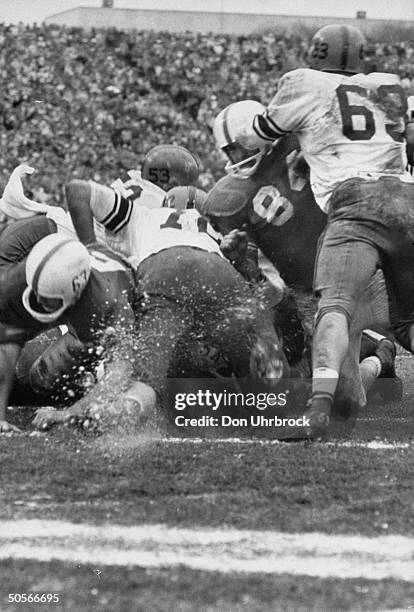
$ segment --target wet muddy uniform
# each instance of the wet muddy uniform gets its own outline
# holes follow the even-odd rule
[[[53,323],[53,327],[66,323],[75,331],[79,340],[85,343],[99,342],[100,335],[107,327],[120,325],[124,330],[134,326],[135,322],[132,306],[136,298],[135,293],[134,272],[121,258],[102,245],[94,245],[89,250],[91,258],[91,273],[90,278],[78,302],[66,310],[59,321]],[[0,236],[0,343],[15,343],[23,346],[25,342],[43,330],[51,327],[34,319],[25,309],[22,302],[22,294],[27,285],[25,272],[26,258],[34,244],[57,229],[56,223],[42,214],[10,224]],[[22,378],[28,378],[28,373],[21,372]]]
[[[256,346],[259,335],[269,349],[269,362],[280,360],[278,338],[269,318],[257,300],[252,297],[249,286],[222,255],[214,233],[205,219],[195,209],[178,211],[167,208],[150,209],[139,205],[121,191],[110,192],[96,185],[93,191],[90,206],[95,218],[105,227],[108,240],[113,247],[132,258],[137,269],[140,322],[138,377],[148,382],[158,390],[163,388],[173,362],[186,364],[181,371],[174,370],[176,377],[192,371],[191,357],[186,360],[176,354],[180,339],[199,340],[209,348],[214,346],[228,364],[231,371],[239,376],[247,376],[250,371],[252,346]]]
[[[312,291],[314,264],[316,255],[318,239],[326,224],[327,217],[316,204],[313,194],[310,188],[306,165],[301,160],[298,149],[293,149],[287,157],[280,159],[276,150],[265,157],[254,175],[246,179],[240,179],[230,176],[226,176],[219,180],[209,193],[205,206],[207,216],[212,215],[220,228],[220,215],[215,215],[215,211],[246,211],[248,219],[244,228],[255,244],[277,269],[288,286],[307,291]]]

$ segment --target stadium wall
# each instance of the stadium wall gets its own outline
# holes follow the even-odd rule
[[[174,32],[181,32],[186,31],[224,33],[239,35],[258,33],[269,30],[284,32],[295,32],[300,33],[300,26],[315,30],[324,25],[338,22],[338,18],[324,17],[254,14],[214,12],[153,10],[80,7],[52,15],[44,21],[48,24],[54,24],[71,27],[98,28],[114,28],[122,30],[162,30]],[[356,25],[367,34],[385,31],[391,29],[402,33],[414,29],[414,22],[410,21],[386,20],[347,19],[341,18],[339,22]]]

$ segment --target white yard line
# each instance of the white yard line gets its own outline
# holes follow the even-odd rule
[[[170,437],[166,437],[158,439],[164,443],[179,444],[228,444],[232,445],[237,444],[249,445],[268,446],[275,445],[287,447],[288,446],[295,447],[296,443],[288,443],[275,439],[243,438],[236,438],[232,437],[226,438],[204,438],[196,437],[192,438]],[[348,440],[341,442],[330,442],[322,443],[322,446],[331,446],[347,448],[363,448],[375,450],[399,449],[414,448],[414,442],[387,442],[379,440],[365,441],[360,441]]]
[[[88,564],[98,569],[105,566],[172,567],[180,565],[196,570],[245,573],[306,575],[315,577],[360,578],[379,580],[390,578],[411,581],[414,575],[414,539],[402,536],[382,536],[375,538],[317,533],[293,534],[265,531],[170,528],[164,525],[151,525],[128,527],[109,525],[95,526],[56,521],[25,520],[0,522],[0,558],[27,559],[42,561],[60,560],[73,564]]]

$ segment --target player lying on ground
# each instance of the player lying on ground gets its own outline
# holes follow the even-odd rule
[[[136,204],[152,208],[167,206],[176,208],[193,207],[204,198],[204,192],[194,186],[199,174],[198,160],[185,148],[174,145],[159,145],[148,152],[144,159],[141,170],[135,169],[129,170],[123,180],[117,179],[113,184],[114,188],[122,191],[125,197]],[[39,203],[25,196],[22,179],[34,173],[34,168],[25,164],[21,164],[13,170],[0,200],[0,232],[11,222],[36,215],[43,214],[54,220],[58,227],[58,231],[65,233],[72,237],[76,236],[70,217],[62,207]],[[102,228],[96,225],[95,229],[98,241],[105,241]],[[165,188],[169,189],[167,197]]]
[[[396,75],[376,73],[366,75],[358,73],[365,40],[358,30],[349,26],[326,26],[315,35],[312,49],[313,69],[297,69],[281,77],[277,92],[265,112],[257,115],[253,121],[246,123],[239,138],[240,144],[253,151],[265,142],[272,142],[291,132],[297,135],[304,156],[310,168],[312,189],[319,206],[328,214],[328,224],[321,243],[316,264],[315,291],[319,299],[313,346],[313,390],[310,406],[305,415],[312,422],[307,435],[313,438],[325,438],[330,420],[333,398],[348,348],[349,330],[359,298],[379,268],[383,270],[396,318],[403,323],[396,326],[397,339],[409,350],[414,349],[413,307],[414,217],[412,205],[414,190],[411,177],[405,170],[407,162],[404,134],[407,103],[405,94]]]
[[[26,204],[26,199],[24,198],[22,186],[19,181],[16,189],[16,185],[14,185],[14,191],[12,190],[14,194],[18,193],[20,197],[15,196],[13,203],[17,203],[20,207],[22,202]],[[45,361],[44,359],[37,363],[38,366],[42,365],[42,369],[39,367],[35,368],[35,372],[37,381],[37,387],[39,390],[39,382],[43,382],[39,378],[39,370],[44,372]],[[47,356],[47,363],[48,365],[53,364],[53,351],[51,355],[49,350]],[[59,215],[59,220],[64,213],[60,209],[53,208],[52,213]],[[31,214],[33,208],[38,203],[33,203],[29,202],[28,209]],[[58,352],[58,358],[62,358],[61,349],[58,345],[56,348]],[[11,198],[9,196],[6,201],[9,203]],[[15,174],[14,179],[18,178],[18,174],[14,173]],[[65,224],[67,227],[67,221],[65,218]],[[47,210],[52,207],[46,207],[46,211]],[[59,361],[58,363],[58,371],[59,369]],[[21,171],[25,169],[20,169]],[[56,358],[55,363],[56,365]],[[47,365],[46,369],[47,372]],[[43,388],[44,391],[44,385]]]
[[[123,369],[128,368],[128,340],[135,328],[135,318],[131,306],[135,301],[135,287],[133,271],[129,265],[106,247],[94,244],[88,249],[78,241],[67,238],[56,232],[56,224],[43,215],[10,223],[0,236],[0,431],[8,431],[15,428],[5,421],[5,414],[16,365],[22,347],[29,338],[52,326],[68,323],[76,332],[78,338],[83,342],[101,344],[108,326],[119,328],[119,333],[123,332],[124,352],[127,362]]]
[[[178,212],[172,209],[150,209],[136,205],[121,192],[95,183],[75,180],[67,186],[68,206],[82,243],[89,244],[95,240],[93,219],[103,223],[112,245],[133,260],[137,268],[140,329],[138,337],[137,376],[155,388],[159,396],[163,399],[167,375],[180,338],[197,336],[217,348],[237,377],[269,378],[277,382],[281,378],[285,361],[279,341],[266,308],[254,297],[248,284],[223,256],[215,239],[209,235],[207,222],[195,209]]]
[[[142,176],[139,170],[131,170],[124,184],[119,178],[114,184],[120,184],[130,197],[138,204],[150,207],[171,206],[193,206],[205,196],[204,192],[191,185],[197,180],[199,172],[198,160],[185,148],[173,145],[156,146],[148,152],[142,164]],[[57,375],[58,380],[63,372],[70,373],[73,369],[73,355],[69,354],[68,347],[73,351],[78,343],[71,333],[58,339],[56,347],[48,347],[43,359],[37,361],[33,365],[33,358],[35,354],[39,357],[42,350],[42,342],[32,341],[28,350],[24,351],[20,362],[18,382],[23,384],[28,392],[32,389],[37,395],[39,399],[46,394],[50,396],[50,381]],[[0,202],[0,232],[14,221],[44,214],[56,224],[56,231],[73,238],[77,237],[69,214],[61,208],[36,202],[25,196],[21,178],[33,173],[34,169],[24,164],[18,167],[12,172]],[[96,224],[95,228],[99,241],[106,244],[106,237],[103,229]],[[176,187],[188,182],[188,187]],[[170,188],[167,198],[164,188]],[[76,381],[71,379],[71,390]],[[28,383],[32,379],[33,385]]]
[[[119,205],[122,212],[127,208],[127,225],[130,229],[116,245],[143,262],[138,271],[143,275],[140,293],[142,318],[137,345],[139,349],[139,374],[154,385],[161,394],[172,354],[184,332],[194,333],[195,329],[218,345],[234,373],[243,377],[249,374],[260,377],[280,378],[283,366],[283,355],[279,347],[278,339],[265,310],[250,294],[249,286],[221,255],[217,243],[204,232],[208,225],[195,210],[184,212],[180,218],[185,229],[176,221],[179,215],[176,211],[167,209],[153,210],[138,206],[128,210],[131,201],[112,189],[97,186],[99,193],[107,198],[101,198],[98,209],[111,222],[111,215],[106,214]],[[89,207],[91,184],[75,183],[75,189],[86,188],[88,194],[85,210],[90,214]],[[30,219],[24,225],[42,221],[49,224],[54,223],[43,216]],[[95,237],[92,222],[90,228],[91,232],[86,241],[90,246]],[[139,221],[135,235],[132,227],[128,224],[129,219]],[[154,325],[163,327],[154,341]],[[115,231],[105,228],[116,240],[121,238]],[[79,415],[79,406],[66,415]],[[153,351],[149,344],[157,342],[157,350]],[[11,225],[3,232],[7,234],[17,223]],[[125,220],[120,213],[118,219],[122,226]],[[84,232],[86,228],[83,217],[80,224]],[[130,244],[140,249],[128,251]],[[82,408],[88,408],[85,402]]]

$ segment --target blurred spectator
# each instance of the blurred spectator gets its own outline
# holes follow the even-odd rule
[[[286,71],[306,64],[309,41],[307,36],[271,33],[238,37],[222,34],[176,33],[148,31],[87,30],[41,25],[0,25],[0,72],[2,91],[0,98],[1,140],[0,182],[5,183],[11,169],[24,160],[38,170],[31,180],[31,188],[40,201],[63,203],[63,184],[73,177],[86,178],[109,183],[124,169],[138,166],[147,150],[159,143],[181,144],[198,154],[202,163],[200,186],[207,190],[222,173],[223,163],[220,153],[215,150],[211,133],[211,123],[218,111],[233,101],[251,97],[266,103],[274,93],[279,78]],[[414,94],[414,41],[382,44],[371,43],[365,65],[366,71],[386,71],[398,73],[408,94]]]

